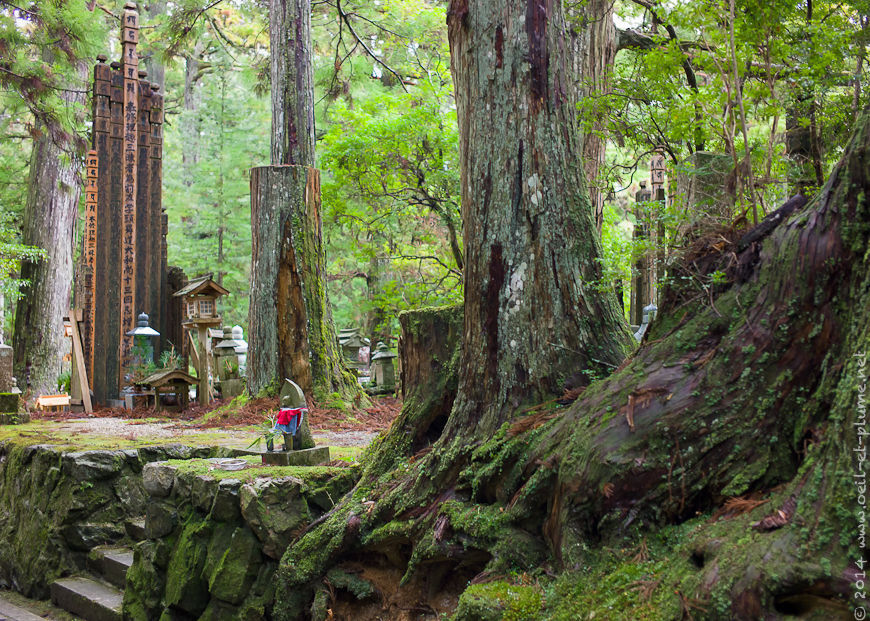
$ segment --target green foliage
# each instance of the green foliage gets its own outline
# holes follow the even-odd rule
[[[445,88],[430,86],[412,94],[383,90],[352,106],[347,102],[335,102],[329,110],[332,123],[322,142],[321,164],[327,174],[323,189],[331,273],[344,274],[346,280],[363,279],[366,287],[345,288],[331,298],[340,305],[333,311],[338,324],[363,324],[369,334],[391,334],[398,312],[410,308],[453,303],[461,299],[461,225],[459,219],[458,139],[454,112],[443,108],[450,97]]]
[[[251,167],[268,162],[269,123],[265,100],[247,95],[254,82],[253,71],[233,61],[227,52],[215,44],[215,49],[208,54],[209,76],[196,88],[200,103],[195,109],[183,110],[177,123],[171,122],[165,133],[164,174],[164,204],[169,205],[169,262],[183,268],[189,276],[211,272],[232,294],[221,299],[219,311],[227,324],[245,323],[247,317],[251,248],[249,193],[249,171]],[[183,73],[170,71],[167,80],[167,91],[183,89]],[[185,124],[192,124],[198,137],[197,144],[190,144],[190,137],[184,133]]]

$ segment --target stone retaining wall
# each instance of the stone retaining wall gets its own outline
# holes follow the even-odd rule
[[[269,476],[257,477],[258,469],[252,468],[236,473],[207,470],[207,462],[171,462],[147,464],[143,472],[144,488],[148,494],[145,530],[148,538],[134,547],[134,564],[129,572],[124,602],[124,618],[140,621],[151,619],[172,620],[199,619],[203,621],[239,619],[252,620],[269,619],[274,593],[274,575],[280,558],[292,539],[313,520],[332,508],[333,504],[353,486],[358,476],[357,467],[291,467],[268,470]]]
[[[95,546],[118,543],[126,538],[125,521],[145,515],[149,500],[142,478],[143,465],[156,461],[218,456],[215,449],[179,446],[146,447],[136,450],[102,450],[73,452],[49,445],[22,446],[9,442],[0,443],[0,587],[13,589],[29,597],[48,598],[48,585],[56,578],[85,570],[88,552]]]

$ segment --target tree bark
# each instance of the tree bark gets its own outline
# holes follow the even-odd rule
[[[314,167],[315,141],[315,130],[313,96],[313,67],[311,53],[311,0],[270,0],[271,77],[272,91],[272,137],[271,158],[272,164],[289,164]]]
[[[601,98],[611,92],[611,73],[615,59],[617,35],[613,20],[614,3],[610,0],[592,0],[588,2],[566,2],[565,7],[573,49],[573,74],[578,81],[577,89],[579,98]],[[599,114],[583,133],[581,139],[584,166],[595,223],[599,233],[603,224],[603,209],[607,191],[597,182],[598,174],[605,162],[606,142],[603,135],[606,129],[607,115]]]
[[[29,282],[17,304],[13,341],[16,376],[36,394],[55,394],[63,355],[66,348],[62,319],[70,307],[70,290],[73,277],[72,251],[74,222],[77,216],[81,185],[79,159],[68,151],[74,146],[56,144],[43,126],[42,135],[34,141],[29,170],[28,191],[23,224],[22,243],[45,249],[46,255],[42,260],[22,260],[21,277]],[[71,107],[84,105],[87,68],[83,61],[76,66],[79,81],[61,94]]]
[[[711,619],[776,617],[791,609],[829,619],[831,610],[845,611],[861,573],[853,562],[862,556],[854,535],[864,526],[863,499],[870,309],[870,109],[865,111],[842,161],[813,203],[790,202],[747,234],[731,231],[697,242],[674,268],[673,286],[664,292],[661,310],[639,350],[612,375],[587,387],[570,407],[560,408],[556,399],[519,412],[514,404],[522,383],[533,396],[547,395],[545,356],[522,350],[542,373],[520,377],[504,362],[518,364],[502,330],[526,329],[532,338],[559,339],[576,316],[554,303],[547,282],[565,283],[562,271],[537,268],[536,255],[545,247],[559,266],[567,240],[552,231],[546,218],[590,212],[569,206],[542,214],[516,188],[537,188],[517,166],[520,151],[543,183],[541,194],[549,200],[548,188],[570,189],[559,147],[574,134],[562,118],[549,134],[541,116],[553,114],[566,91],[539,76],[560,74],[558,37],[537,37],[559,22],[558,8],[532,2],[526,15],[506,3],[453,1],[448,16],[460,118],[467,256],[465,312],[457,394],[444,431],[431,447],[409,441],[431,428],[433,403],[412,399],[389,434],[376,445],[358,487],[342,499],[330,515],[287,549],[278,572],[277,619],[302,617],[328,568],[345,563],[398,568],[405,589],[422,575],[505,575],[522,571],[573,571],[578,589],[590,578],[584,567],[609,550],[675,535],[657,531],[694,519],[657,562],[646,588],[667,606],[664,618],[686,618],[701,609]],[[513,247],[520,246],[539,277],[523,293],[534,291],[539,305],[534,316],[497,284],[519,282]],[[707,515],[731,497],[752,493],[767,503],[723,526]],[[499,83],[501,69],[513,74],[517,91]],[[534,244],[522,245],[530,221],[536,221]],[[568,221],[569,236],[582,238],[586,230]],[[420,338],[412,322],[402,323],[412,341]],[[504,108],[495,105],[489,89],[500,94]],[[651,605],[638,594],[637,613]],[[417,365],[416,377],[432,377]],[[509,223],[510,240],[500,237]],[[620,340],[601,329],[604,339]]]
[[[491,575],[551,565],[560,573],[585,564],[608,547],[642,546],[662,528],[696,519],[658,563],[649,581],[650,595],[632,603],[639,612],[654,596],[665,618],[682,618],[693,607],[710,619],[774,618],[789,610],[810,617],[843,619],[863,571],[859,534],[866,525],[862,506],[865,472],[870,304],[870,202],[870,109],[866,109],[843,159],[813,203],[792,200],[745,235],[737,233],[683,258],[682,266],[701,280],[719,270],[728,277],[715,291],[702,291],[678,273],[640,350],[616,373],[589,388],[569,409],[542,410],[517,418],[475,449],[458,450],[442,440],[417,459],[385,459],[386,452],[375,451],[371,464],[402,469],[366,471],[356,491],[343,499],[329,521],[289,548],[278,573],[286,602],[314,589],[320,572],[348,558],[399,563],[408,584],[416,573],[446,564],[456,572],[469,564]],[[728,513],[726,500],[763,503],[747,514]],[[395,451],[399,438],[391,431],[378,448]],[[480,515],[487,528],[460,518]],[[400,431],[408,438],[427,420],[422,416],[417,427]],[[573,577],[580,584],[589,577],[584,570]]]
[[[593,285],[601,280],[599,240],[595,229],[576,138],[575,89],[569,78],[571,56],[560,2],[518,4],[505,2],[473,3],[454,1],[448,13],[448,28],[460,131],[461,199],[465,246],[465,322],[459,398],[449,426],[452,434],[473,426],[482,434],[491,433],[524,404],[541,402],[570,387],[586,385],[593,376],[606,375],[622,361],[630,339],[612,294],[600,295]]]
[[[335,391],[348,401],[354,401],[359,390],[358,384],[344,366],[336,341],[325,286],[325,260],[322,250],[322,234],[320,226],[320,191],[319,170],[300,166],[253,167],[251,173],[252,247],[252,278],[249,313],[248,391],[252,394],[277,391],[284,378],[292,379],[308,394],[321,401]]]

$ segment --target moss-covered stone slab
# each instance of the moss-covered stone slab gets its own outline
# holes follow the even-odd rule
[[[29,423],[30,421],[30,416],[27,412],[16,413],[0,413],[0,424],[5,425],[13,425]]]
[[[166,587],[164,603],[198,617],[205,609],[210,599],[207,580],[203,575],[206,559],[208,542],[212,534],[212,526],[207,522],[192,521],[186,525],[173,552],[166,574]]]
[[[143,467],[143,483],[146,491],[153,496],[162,497],[169,496],[176,477],[176,470],[174,467],[158,462],[148,463]]]
[[[123,594],[118,590],[85,578],[67,578],[51,583],[51,597],[53,602],[60,607],[90,621],[121,621]]]
[[[292,451],[269,451],[261,453],[262,457],[262,463],[267,465],[286,466],[312,466],[328,462],[330,459],[329,447],[324,446]]]
[[[15,393],[0,393],[0,412],[7,414],[17,415],[19,407],[19,394]],[[26,415],[28,420],[29,422],[29,415]]]
[[[145,534],[148,539],[157,539],[165,536],[171,533],[174,529],[179,520],[178,513],[175,506],[171,503],[154,501],[149,504],[146,511],[145,528]]]
[[[211,508],[211,518],[218,521],[227,522],[234,522],[240,518],[239,493],[242,484],[240,480],[236,479],[223,479],[218,482],[217,488]]]
[[[302,494],[305,483],[296,477],[282,477],[274,479],[258,479],[243,486],[240,491],[240,500],[241,512],[246,522],[263,546],[263,553],[274,559],[280,559],[284,551],[291,541],[295,532],[310,520],[310,515],[306,501]]]
[[[262,556],[259,550],[259,544],[251,531],[246,528],[235,528],[232,533],[227,546],[217,558],[212,571],[209,576],[209,590],[213,598],[217,598],[227,603],[236,605],[241,603],[247,595],[258,573],[262,560]],[[209,556],[213,556],[211,548]]]

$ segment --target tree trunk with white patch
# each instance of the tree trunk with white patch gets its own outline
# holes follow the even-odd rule
[[[465,246],[465,327],[459,393],[449,428],[454,434],[473,425],[486,435],[523,406],[544,401],[571,387],[582,386],[614,369],[623,360],[630,338],[612,294],[601,292],[600,248],[585,181],[577,135],[575,86],[571,78],[570,40],[559,1],[465,3],[461,0],[453,1],[447,17],[460,130],[461,201]]]

